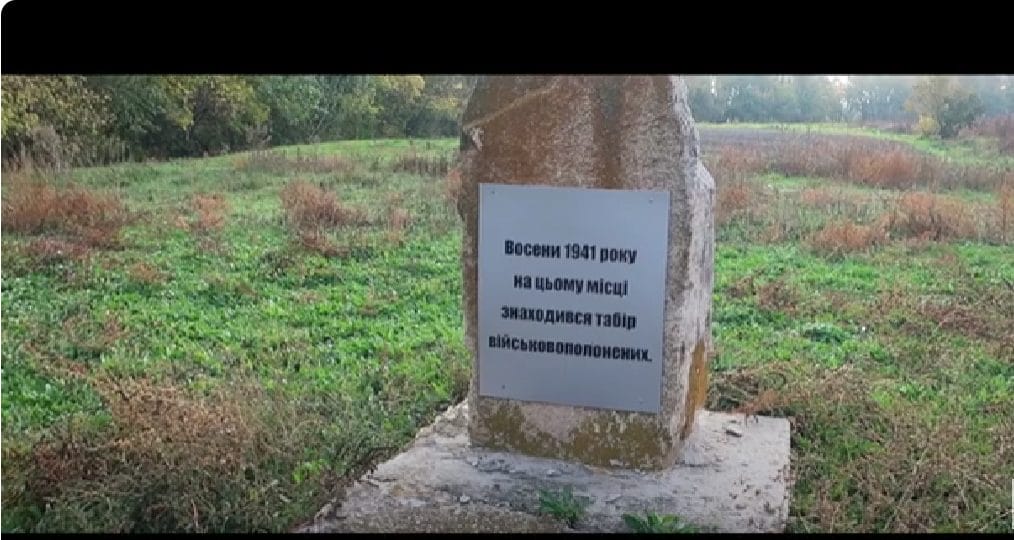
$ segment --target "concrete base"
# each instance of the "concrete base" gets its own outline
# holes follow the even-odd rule
[[[602,469],[560,460],[531,457],[470,446],[467,433],[467,405],[463,403],[450,408],[431,425],[421,430],[410,448],[381,465],[350,488],[341,501],[325,506],[302,532],[548,532],[552,531],[629,532],[621,517],[625,513],[674,514],[695,525],[713,528],[719,532],[778,532],[785,528],[792,482],[789,476],[789,421],[781,418],[760,417],[746,422],[742,415],[700,411],[679,465],[667,470],[652,472],[623,469]],[[592,501],[573,530],[539,512],[539,490],[560,490],[567,487]]]

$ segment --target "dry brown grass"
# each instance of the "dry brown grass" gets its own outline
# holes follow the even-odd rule
[[[296,240],[299,246],[308,251],[319,254],[325,257],[336,257],[345,253],[347,251],[339,247],[328,236],[325,232],[318,229],[305,229],[296,231]]]
[[[89,256],[90,250],[87,246],[77,242],[63,240],[55,238],[42,237],[33,239],[18,250],[31,264],[33,268],[43,267],[83,260]]]
[[[854,219],[872,219],[878,217],[891,202],[890,195],[861,192],[844,188],[840,186],[820,187],[803,189],[798,196],[798,202],[803,206],[821,211],[826,216],[833,216],[848,217]]]
[[[102,444],[91,446],[69,434],[70,440],[44,442],[33,448],[31,457],[33,474],[28,483],[30,491],[45,496],[51,496],[73,485],[74,481],[98,480],[115,474],[123,467],[144,465],[149,473],[162,469],[193,468],[211,473],[240,474],[246,448],[252,445],[253,439],[246,412],[234,402],[224,400],[210,404],[187,395],[180,388],[143,379],[117,379],[103,377],[91,379],[116,421],[116,434]]]
[[[994,519],[1004,519],[1004,497],[998,497],[1010,480],[997,466],[1011,455],[1009,444],[1012,438],[1000,430],[994,431],[995,448],[1008,447],[999,454],[985,455],[966,451],[969,431],[965,420],[957,416],[942,420],[926,414],[919,403],[898,401],[888,411],[870,398],[870,381],[860,373],[844,367],[820,377],[815,385],[797,392],[795,398],[799,407],[820,402],[836,406],[841,412],[835,413],[822,406],[810,412],[800,430],[818,434],[822,417],[846,414],[855,419],[852,437],[876,448],[856,453],[853,458],[836,464],[830,456],[808,455],[804,467],[835,466],[834,476],[812,478],[815,496],[814,507],[806,518],[828,532],[847,531],[933,532],[940,521],[955,520],[970,512],[981,512],[985,506],[995,510]],[[969,530],[996,528],[996,522],[965,523]],[[858,509],[863,521],[856,523]]]
[[[783,276],[769,282],[757,289],[757,301],[760,308],[770,311],[776,311],[788,314],[794,314],[796,307],[799,302],[799,295],[797,291],[785,281]]]
[[[720,225],[737,218],[751,215],[762,203],[763,199],[756,184],[748,181],[738,181],[727,183],[720,183],[717,188],[716,215],[716,223]]]
[[[445,200],[453,206],[456,206],[460,197],[462,189],[462,179],[460,169],[454,168],[445,176],[443,194]]]
[[[968,135],[995,138],[998,150],[1003,153],[1010,154],[1014,153],[1014,114],[1008,114],[1006,115],[989,118],[980,118],[969,128],[963,131],[962,135]]]
[[[368,224],[369,220],[366,212],[362,209],[346,205],[340,202],[336,193],[306,181],[295,180],[288,183],[280,194],[285,220],[296,244],[305,249],[329,257],[342,256],[350,252],[350,247],[336,245],[327,231],[348,227]]]
[[[726,288],[726,293],[732,298],[740,298],[755,297],[759,307],[769,311],[777,311],[793,315],[799,302],[799,292],[781,277],[775,279],[761,285],[757,284],[757,274],[751,273],[741,278]]]
[[[834,256],[839,256],[850,253],[867,251],[875,246],[883,244],[887,238],[885,231],[878,227],[867,225],[860,225],[847,221],[833,221],[826,225],[810,238],[809,244],[817,251]]]
[[[129,267],[128,274],[132,281],[145,285],[155,285],[165,281],[166,276],[153,265],[147,262],[139,262]]]
[[[810,176],[846,180],[868,186],[901,190],[921,187],[934,189],[959,188],[994,190],[1003,182],[1005,171],[999,168],[975,164],[948,162],[935,156],[922,153],[902,143],[855,136],[819,134],[802,135],[753,133],[721,129],[713,132],[706,144],[705,161],[709,169],[720,182],[730,182],[753,174],[770,172],[788,175]]]
[[[955,239],[969,239],[978,237],[978,227],[974,215],[974,207],[957,199],[926,192],[909,192],[901,195],[894,210],[885,215],[885,227],[898,237],[927,239],[937,241]]]
[[[952,270],[955,293],[942,295],[923,295],[909,299],[906,305],[909,311],[919,316],[921,321],[931,321],[937,330],[946,330],[962,336],[973,336],[986,343],[986,348],[999,358],[1014,358],[1014,312],[1014,284],[1008,280],[994,286],[976,277],[974,268],[969,268],[953,255],[941,261],[941,265]]]
[[[243,464],[244,450],[254,444],[248,413],[240,404],[231,399],[205,400],[191,396],[176,386],[144,379],[115,379],[110,377],[97,380],[96,389],[102,396],[113,417],[122,420],[120,433],[109,445],[110,449],[132,454],[136,460],[152,463],[169,462],[174,466],[186,465],[209,471],[222,470],[237,472]]]
[[[1011,214],[1014,209],[1014,189],[1002,185],[997,191],[995,201],[964,199],[956,195],[919,191],[893,192],[889,191],[869,192],[838,185],[813,187],[797,190],[792,187],[765,186],[760,178],[719,183],[716,205],[716,224],[721,226],[736,222],[734,227],[725,228],[725,234],[734,234],[764,243],[800,240],[809,241],[817,250],[837,255],[864,250],[894,241],[902,242],[913,247],[955,240],[969,240],[1005,243],[1010,241]]]
[[[806,188],[800,194],[800,202],[806,205],[822,209],[830,209],[840,204],[843,197],[842,190],[836,190],[825,188]]]
[[[30,234],[37,234],[58,224],[58,210],[61,204],[58,191],[45,181],[37,180],[30,180],[24,177],[10,176],[4,186],[3,193],[3,232],[18,232]]]
[[[199,235],[204,236],[220,232],[226,223],[226,216],[230,210],[230,205],[223,195],[219,193],[212,193],[208,194],[196,194],[192,197],[191,204],[195,217],[190,227],[191,231]]]
[[[56,187],[46,180],[34,179],[19,175],[11,175],[3,189],[3,231],[7,232],[33,235],[44,234],[56,234],[65,236],[68,243],[75,243],[84,248],[115,249],[121,246],[121,229],[132,221],[133,216],[128,212],[119,196],[112,193],[103,193],[77,186]]]
[[[395,192],[388,195],[386,199],[387,210],[386,214],[387,240],[395,244],[399,245],[404,242],[405,237],[413,222],[411,213],[403,207],[404,201],[404,197],[400,192]]]
[[[893,239],[915,248],[931,243],[958,240],[1009,242],[1014,199],[1014,174],[999,167],[950,162],[915,150],[902,143],[845,135],[770,133],[720,129],[708,138],[705,160],[718,185],[715,213],[716,225],[725,226],[723,234],[768,243],[805,239],[816,249],[833,255],[866,250]],[[796,175],[842,180],[886,191],[874,194],[841,186],[818,186],[797,191],[791,187],[766,189],[757,175],[765,173]],[[951,187],[991,191],[997,195],[995,202],[968,201],[955,194],[938,193]]]
[[[998,225],[1000,233],[1000,242],[1005,243],[1011,239],[1010,230],[1014,221],[1014,172],[1008,175],[1007,180],[998,193]]]
[[[261,150],[253,151],[245,156],[233,158],[233,166],[235,170],[246,172],[261,172],[279,175],[295,173],[309,174],[348,173],[355,169],[355,163],[342,156],[336,155],[303,154],[298,148],[291,156],[281,151],[275,150]]]
[[[422,155],[412,150],[396,157],[391,164],[391,170],[395,172],[401,172],[414,174],[422,176],[438,177],[446,177],[450,170],[451,166],[451,158],[447,156],[434,156]]]
[[[714,152],[707,155],[707,168],[715,177],[723,182],[731,182],[744,179],[749,175],[767,170],[770,164],[768,158],[760,147],[721,146]]]
[[[874,400],[871,388],[892,382],[871,380],[867,372],[848,364],[833,370],[808,366],[758,366],[714,373],[708,409],[788,417],[793,429],[793,472],[797,489],[803,489],[807,497],[793,497],[791,526],[794,531],[853,532],[933,532],[940,523],[954,522],[974,511],[981,516],[978,521],[964,521],[967,530],[994,530],[1008,518],[1004,494],[1010,480],[1002,465],[1014,455],[1014,431],[1009,423],[986,432],[995,453],[968,452],[973,433],[963,415],[939,417],[926,411],[923,403],[899,400],[887,407]],[[807,370],[805,377],[796,370]]]
[[[393,243],[399,245],[403,243],[412,220],[411,215],[408,211],[402,208],[389,208],[387,223],[388,223],[387,236],[388,240]]]
[[[784,402],[784,398],[778,391],[771,389],[766,389],[755,397],[735,408],[732,412],[736,414],[744,414],[744,424],[753,418],[755,422],[759,420],[758,415],[775,409],[781,406]]]
[[[752,296],[756,294],[757,285],[756,284],[756,276],[753,274],[748,274],[730,285],[726,290],[728,295],[732,298],[742,298]]]
[[[288,183],[282,191],[280,196],[287,224],[293,229],[300,230],[326,228],[335,228],[366,223],[367,217],[363,210],[345,205],[340,202],[336,193],[304,180],[295,180]]]
[[[99,525],[105,532],[128,532],[168,530],[202,532],[214,529],[215,524],[203,522],[215,514],[215,478],[241,478],[248,466],[251,453],[261,450],[251,409],[224,390],[205,398],[199,398],[175,385],[143,379],[121,379],[88,376],[89,383],[102,397],[114,421],[110,429],[101,434],[69,424],[33,445],[24,455],[4,456],[24,466],[22,496],[30,497],[42,504],[63,499],[99,505],[98,510],[125,495],[136,497],[134,513],[118,512],[122,522],[97,524],[77,523],[77,530],[90,530]],[[68,516],[63,519],[87,520],[86,516]]]
[[[202,250],[217,252],[221,249],[220,233],[225,227],[231,207],[225,196],[220,193],[196,193],[191,196],[188,209],[183,209],[172,219],[172,226],[192,233],[198,241]]]
[[[879,187],[888,187],[907,186],[916,183],[920,177],[924,164],[928,163],[923,157],[908,151],[899,149],[866,155],[848,154],[852,158],[848,162],[846,169],[846,177],[861,184]]]
[[[345,469],[353,479],[383,455],[366,440],[327,431],[332,415],[343,411],[342,400],[295,400],[281,393],[269,391],[254,382],[229,381],[204,391],[194,391],[172,381],[91,374],[80,366],[53,363],[47,371],[65,378],[75,378],[96,390],[110,414],[111,423],[102,427],[91,424],[82,416],[72,417],[30,441],[4,446],[4,505],[35,505],[44,509],[39,531],[75,530],[81,532],[242,532],[287,530],[335,495]],[[338,449],[319,471],[297,480],[293,475],[306,464],[302,447]]]
[[[1014,327],[1010,323],[1014,318],[1014,283],[1001,279],[1000,283],[992,283],[979,277],[974,267],[970,267],[951,251],[944,251],[937,260],[938,267],[948,269],[949,279],[953,292],[945,294],[918,294],[904,291],[896,285],[880,294],[873,305],[878,317],[887,317],[890,310],[901,309],[912,314],[902,326],[894,328],[899,332],[922,335],[928,331],[946,330],[958,335],[975,337],[981,340],[986,350],[998,358],[1014,358]]]

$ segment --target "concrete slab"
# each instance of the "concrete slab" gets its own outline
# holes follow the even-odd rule
[[[662,472],[598,468],[555,459],[540,458],[470,446],[466,402],[450,408],[431,425],[421,430],[410,447],[365,476],[348,490],[343,499],[323,508],[313,523],[299,532],[548,532],[553,531],[626,532],[623,513],[675,514],[690,523],[724,532],[779,532],[786,526],[791,489],[789,437],[789,422],[784,418],[752,417],[746,422],[744,416],[700,410],[680,463]],[[539,513],[539,490],[560,490],[569,486],[576,495],[593,499],[575,529],[570,529]]]

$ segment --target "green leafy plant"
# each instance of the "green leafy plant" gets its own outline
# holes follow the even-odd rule
[[[704,532],[702,528],[696,526],[685,522],[675,515],[659,515],[653,512],[646,512],[644,518],[634,514],[624,514],[622,517],[625,523],[633,532],[640,533],[691,533]]]
[[[542,490],[539,491],[540,507],[541,511],[556,518],[566,522],[569,527],[574,527],[578,520],[584,515],[586,507],[591,503],[591,499],[586,497],[575,497],[570,486],[558,492],[553,492]]]

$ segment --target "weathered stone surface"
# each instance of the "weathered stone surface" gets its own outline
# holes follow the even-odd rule
[[[698,411],[697,425],[688,438],[679,464],[663,471],[643,471],[593,467],[560,460],[528,456],[471,446],[467,435],[468,409],[464,402],[447,410],[434,424],[422,430],[411,446],[351,487],[333,511],[324,512],[302,532],[547,532],[572,530],[540,513],[538,491],[571,488],[576,496],[590,497],[591,503],[573,530],[595,532],[624,532],[623,513],[674,514],[695,525],[714,528],[721,532],[777,532],[785,528],[791,484],[788,474],[790,458],[788,420],[763,416],[744,425],[742,415]],[[730,422],[737,422],[742,435],[736,438],[724,432]]]
[[[457,508],[449,506],[413,508],[391,508],[380,514],[353,515],[343,519],[311,526],[300,532],[333,533],[391,533],[406,532],[429,533],[471,533],[494,532],[530,533],[545,532],[551,533],[566,532],[566,527],[546,516],[535,516],[521,512],[504,509],[480,503]]]
[[[464,223],[462,254],[466,342],[477,359],[477,312],[478,188],[479,182],[619,189],[669,190],[670,194],[670,222],[666,293],[662,412],[656,415],[480,397],[477,393],[479,366],[475,361],[469,399],[473,413],[469,436],[478,444],[540,456],[566,458],[596,465],[663,469],[675,463],[705,394],[710,331],[714,233],[713,222],[714,182],[699,160],[698,135],[688,108],[685,84],[677,77],[622,76],[526,76],[483,78],[477,84],[464,116],[460,168],[464,185],[457,207]]]

